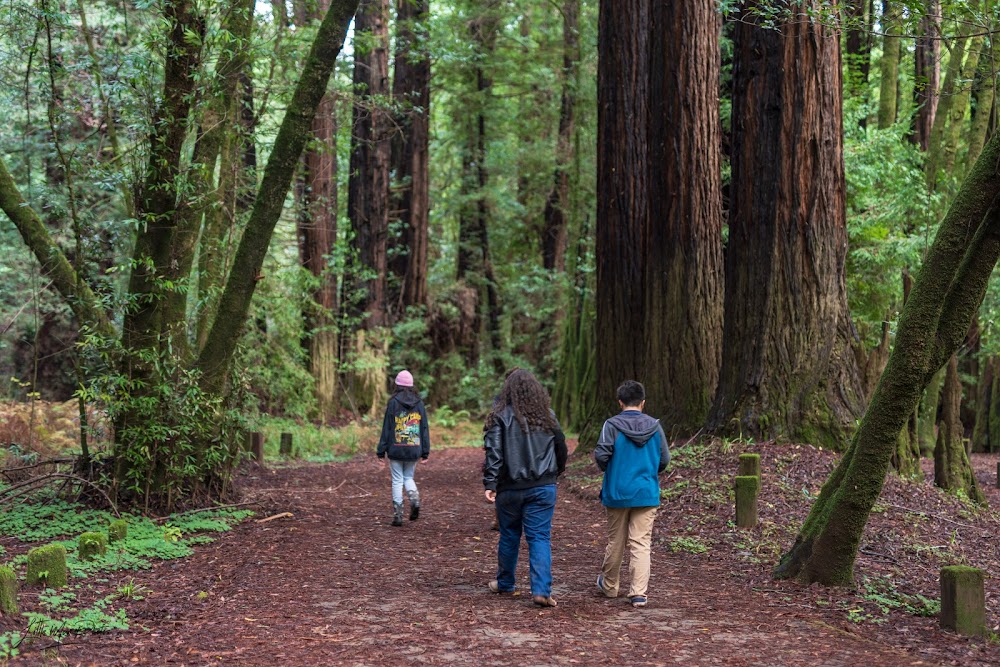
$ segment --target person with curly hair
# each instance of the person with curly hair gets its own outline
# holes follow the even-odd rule
[[[484,438],[485,458],[483,477],[486,500],[495,503],[500,532],[497,550],[497,578],[489,582],[489,589],[495,593],[512,593],[515,589],[515,574],[522,532],[527,540],[532,601],[538,606],[555,607],[557,602],[552,598],[551,551],[551,529],[556,500],[556,478],[564,471],[567,457],[565,437],[551,408],[548,393],[531,372],[523,369],[516,369],[509,373],[486,421]]]

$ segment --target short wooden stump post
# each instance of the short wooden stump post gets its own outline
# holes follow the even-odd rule
[[[264,438],[262,433],[258,432],[248,432],[246,435],[245,447],[246,451],[250,454],[250,458],[258,463],[262,463],[264,458]]]
[[[16,572],[10,566],[0,566],[0,613],[11,615],[15,615],[19,613],[17,598],[17,588],[18,584]]]
[[[742,528],[754,528],[758,522],[757,496],[760,484],[758,476],[742,475],[735,478],[736,511],[736,526]]]
[[[986,627],[984,583],[984,572],[976,568],[965,566],[944,566],[940,573],[941,601],[940,626],[944,629],[948,629],[965,636],[985,636]]]
[[[282,432],[280,438],[280,446],[279,453],[283,456],[291,456],[292,452],[292,448],[293,438],[291,433],[286,433]]]
[[[744,453],[739,455],[739,464],[737,476],[756,476],[759,480],[761,476],[760,455],[755,453]]]
[[[67,586],[66,548],[60,544],[50,544],[44,546],[36,547],[29,550],[27,556],[26,582],[28,586],[43,585],[50,588],[59,588]]]

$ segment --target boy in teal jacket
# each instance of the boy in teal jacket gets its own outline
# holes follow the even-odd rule
[[[650,566],[651,537],[655,518],[660,502],[659,474],[665,470],[670,458],[668,443],[659,421],[643,413],[645,398],[645,387],[637,381],[627,380],[617,389],[617,396],[622,412],[604,422],[594,455],[597,465],[604,473],[601,494],[601,500],[606,509],[608,525],[608,543],[597,585],[603,595],[614,598],[618,595],[620,571],[626,545],[630,546],[630,586],[628,596],[633,607],[646,606]]]

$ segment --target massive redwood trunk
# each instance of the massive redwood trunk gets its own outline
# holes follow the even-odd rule
[[[401,236],[393,243],[396,253],[389,261],[396,282],[389,308],[393,313],[402,314],[408,306],[427,305],[427,265],[429,198],[429,175],[428,166],[429,148],[430,62],[428,53],[420,44],[419,36],[428,17],[429,0],[397,0],[397,28],[392,97],[403,109],[397,117],[398,132],[393,136],[391,162],[394,175],[391,217],[401,224]]]
[[[759,27],[750,19],[737,23],[735,34],[732,187],[726,274],[725,325],[721,376],[710,423],[716,430],[803,441],[843,449],[861,409],[863,393],[853,347],[854,335],[847,305],[844,266],[847,240],[845,222],[845,182],[842,149],[839,37],[830,27],[807,20],[785,22],[778,30]]]
[[[721,231],[720,140],[718,124],[718,18],[711,4],[692,1],[661,3],[639,0],[601,3],[599,20],[598,119],[598,206],[596,236],[597,300],[596,344],[598,401],[612,410],[616,386],[627,377],[647,384],[648,410],[682,432],[695,432],[707,415],[718,373],[721,332]]]
[[[383,101],[389,93],[388,78],[388,0],[362,0],[355,17],[355,63],[353,79],[355,91],[358,97],[354,106],[348,201],[348,215],[353,226],[360,264],[359,270],[365,273],[358,282],[364,293],[358,306],[366,327],[379,326],[387,323],[386,300],[387,251],[390,149],[388,120]]]

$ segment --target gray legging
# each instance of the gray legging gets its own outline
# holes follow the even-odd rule
[[[394,503],[403,503],[403,491],[405,487],[407,492],[416,491],[417,487],[414,481],[414,471],[417,464],[416,460],[405,461],[401,460],[389,459],[389,467],[392,478],[392,497]]]

